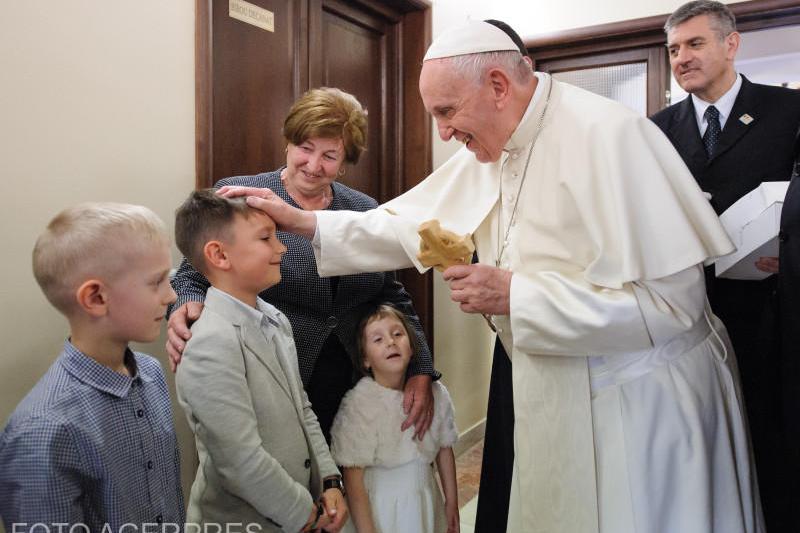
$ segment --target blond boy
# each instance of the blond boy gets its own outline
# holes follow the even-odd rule
[[[273,221],[261,212],[250,209],[242,199],[229,200],[208,191],[194,191],[176,213],[176,243],[194,268],[204,274],[210,283],[202,316],[191,326],[192,333],[176,376],[178,397],[195,435],[200,462],[189,500],[188,521],[194,523],[238,523],[258,525],[260,531],[308,531],[323,527],[337,532],[347,519],[347,509],[341,490],[340,477],[302,385],[291,327],[285,315],[259,298],[257,294],[281,280],[280,262],[286,248],[277,237]]]
[[[178,450],[167,387],[160,364],[152,357],[130,350],[129,342],[151,342],[158,337],[166,306],[176,298],[167,279],[171,263],[167,237],[162,221],[148,208],[126,204],[90,203],[66,209],[57,215],[38,239],[33,252],[33,272],[47,299],[69,320],[70,334],[59,357],[14,411],[0,437],[0,511],[7,531],[50,530],[111,531],[154,524],[182,526],[185,515],[180,482]]]

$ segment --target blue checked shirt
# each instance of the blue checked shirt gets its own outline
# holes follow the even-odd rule
[[[135,524],[139,532],[144,524],[184,524],[185,512],[180,484],[179,457],[168,390],[160,364],[152,357],[128,350],[124,359],[133,377],[124,376],[94,361],[66,341],[61,355],[17,407],[0,437],[0,511],[7,533],[28,531],[37,523],[49,525],[51,531],[59,531],[50,524],[62,524],[63,532],[76,523],[87,526],[74,531],[118,532],[124,524]],[[40,524],[37,531],[46,531]]]

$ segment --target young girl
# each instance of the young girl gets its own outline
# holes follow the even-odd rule
[[[333,423],[331,452],[336,463],[344,468],[344,481],[353,524],[359,533],[417,532],[422,533],[459,533],[459,520],[454,455],[451,447],[457,440],[452,404],[446,388],[439,382],[433,382],[434,412],[432,424],[421,441],[413,439],[414,427],[401,432],[400,427],[406,417],[402,405],[406,371],[415,353],[414,339],[404,316],[390,305],[381,305],[362,319],[358,329],[359,360],[355,366],[365,375],[344,398]],[[432,464],[434,458],[439,471],[445,498],[444,503],[434,476]]]

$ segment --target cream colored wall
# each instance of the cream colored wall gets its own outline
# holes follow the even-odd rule
[[[608,0],[601,2],[589,2],[574,0],[547,2],[540,0],[433,0],[433,38],[447,28],[467,20],[498,19],[508,23],[524,38],[556,31],[669,13],[688,0]],[[449,299],[449,292],[440,275],[435,274],[434,288],[435,350],[437,368],[444,373],[444,380],[454,399],[458,424],[461,431],[468,429],[485,418],[493,343],[488,329],[481,319],[464,315]],[[434,126],[433,164],[435,169],[446,161],[459,147],[455,142],[445,143],[440,140]]]
[[[0,425],[56,357],[67,334],[66,321],[50,307],[36,285],[30,270],[31,250],[36,237],[57,210],[88,199],[141,203],[155,210],[172,227],[173,210],[194,186],[194,0],[140,0],[132,1],[72,0],[68,2],[32,0],[23,2],[2,2],[0,9],[0,69],[3,81],[0,91],[0,163],[4,198],[0,216],[4,260],[0,264],[0,337],[3,347],[0,357]],[[181,411],[177,411],[182,449],[192,450],[192,442]],[[140,348],[165,361],[162,340]],[[193,473],[188,466],[183,469],[184,479],[191,479]],[[184,453],[184,460],[191,461],[191,453]]]

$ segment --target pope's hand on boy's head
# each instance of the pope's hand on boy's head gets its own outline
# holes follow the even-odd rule
[[[170,367],[173,372],[175,372],[180,361],[187,341],[191,336],[190,328],[191,324],[199,318],[203,308],[203,302],[198,302],[190,301],[175,309],[168,320],[166,350],[168,354]]]
[[[313,212],[291,206],[270,189],[266,188],[243,187],[239,186],[226,186],[219,189],[216,193],[228,198],[247,196],[248,205],[262,211],[272,219],[280,230],[296,234],[311,239],[316,229],[316,216]]]
[[[277,196],[271,189],[265,188],[242,186],[224,186],[216,191],[217,194],[226,198],[233,198],[245,196],[252,196],[267,199]]]

